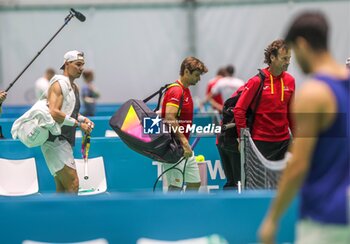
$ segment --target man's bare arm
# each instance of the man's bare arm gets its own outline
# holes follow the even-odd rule
[[[190,146],[188,141],[184,134],[179,132],[178,127],[179,129],[179,124],[176,117],[178,111],[178,107],[171,105],[166,105],[165,119],[167,123],[167,124],[171,125],[172,128],[174,128],[175,134],[176,136],[179,140],[184,150],[184,155],[186,158],[191,157],[193,153]]]
[[[292,158],[285,169],[278,185],[278,189],[276,197],[260,229],[260,237],[263,243],[274,243],[274,240],[276,232],[277,224],[282,214],[288,206],[300,188],[309,169],[311,157],[315,147],[319,133],[330,125],[334,118],[324,115],[334,115],[335,107],[335,99],[327,86],[318,82],[309,82],[302,87],[299,95],[295,101],[294,109],[293,110],[296,123],[295,138],[292,148]]]
[[[63,123],[64,120],[66,115],[65,113],[61,111],[62,106],[63,102],[63,96],[61,88],[58,82],[55,82],[50,88],[48,92],[48,101],[49,109],[50,113],[55,121],[59,123]]]

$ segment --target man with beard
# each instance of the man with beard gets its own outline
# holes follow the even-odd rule
[[[265,78],[263,82],[263,87],[260,99],[254,99],[257,95],[260,84],[260,76],[253,76],[246,84],[241,96],[238,101],[234,109],[234,117],[239,138],[241,129],[247,127],[246,115],[249,109],[256,109],[253,123],[250,129],[251,135],[254,142],[258,149],[265,158],[269,160],[278,160],[283,159],[289,145],[290,139],[290,129],[292,124],[290,117],[290,106],[293,99],[295,87],[295,80],[290,74],[286,72],[290,63],[291,51],[284,40],[275,40],[266,48],[264,54],[265,58],[264,62],[269,66],[261,70],[264,74]],[[277,187],[272,185],[271,188]]]
[[[184,150],[184,157],[187,158],[181,161],[175,168],[170,164],[163,164],[163,170],[170,170],[165,174],[168,184],[168,191],[178,191],[182,190],[183,182],[186,182],[186,191],[197,191],[200,186],[200,178],[199,169],[195,159],[194,154],[189,143],[190,131],[186,129],[192,126],[193,116],[193,102],[191,93],[189,87],[194,86],[200,81],[202,75],[208,72],[208,70],[204,63],[198,59],[190,56],[183,60],[180,67],[179,78],[165,93],[162,104],[162,116],[168,125],[170,125]],[[168,168],[173,168],[172,171]]]
[[[75,133],[76,127],[80,127],[84,133],[91,133],[94,126],[93,122],[87,118],[79,114],[80,105],[79,96],[79,90],[74,80],[80,77],[84,68],[84,53],[74,50],[67,52],[64,56],[64,61],[62,67],[63,75],[56,75],[51,79],[47,97],[47,100],[50,113],[54,120],[61,125],[61,135],[55,136],[50,133],[48,139],[41,147],[46,163],[50,171],[54,178],[57,192],[78,193],[79,183],[72,148],[75,143]]]

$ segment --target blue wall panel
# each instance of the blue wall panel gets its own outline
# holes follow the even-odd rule
[[[209,194],[176,194],[126,193],[122,194],[114,193],[110,195],[100,195],[85,197],[50,195],[10,198],[0,197],[0,209],[1,213],[0,224],[1,228],[0,243],[7,243],[16,244],[25,239],[52,242],[74,242],[105,237],[111,243],[135,243],[138,238],[143,237],[167,240],[174,240],[199,237],[216,233],[227,239],[229,243],[257,243],[256,233],[262,219],[266,212],[269,202],[273,196],[273,192],[247,192],[243,194],[229,194],[225,193]],[[295,201],[282,220],[278,240],[284,243],[293,241],[294,227],[296,219],[296,206]]]
[[[110,191],[152,191],[153,185],[157,177],[157,166],[152,164],[152,160],[138,154],[130,149],[118,138],[104,138],[92,138],[90,147],[89,158],[103,156],[105,165],[108,189]],[[39,188],[41,192],[51,191],[55,190],[53,179],[48,170],[45,161],[41,152],[40,147],[32,148],[27,148],[18,140],[0,140],[0,158],[21,159],[31,157],[35,157],[36,161],[39,180]],[[202,154],[211,161],[208,165],[208,184],[220,186],[224,183],[224,179],[219,177],[221,168],[217,151],[215,147],[215,137],[203,137],[199,142],[195,151],[197,155]],[[74,154],[75,158],[81,158],[81,139],[77,139],[74,149]],[[214,179],[210,179],[210,175],[214,175]],[[162,186],[160,181],[159,186]]]
[[[89,158],[103,156],[104,160],[109,194],[90,196],[75,196],[54,194],[55,187],[53,179],[48,170],[39,148],[27,148],[17,140],[0,140],[0,157],[15,159],[32,157],[36,158],[39,181],[39,191],[43,194],[24,197],[0,197],[0,243],[20,243],[25,239],[53,242],[66,242],[83,241],[99,238],[105,238],[111,243],[136,243],[137,238],[144,237],[167,240],[174,240],[199,237],[216,233],[224,237],[231,243],[256,243],[256,232],[271,200],[275,192],[253,192],[245,191],[241,194],[234,192],[215,191],[210,194],[162,194],[160,182],[156,193],[152,193],[153,184],[157,176],[157,166],[153,165],[151,160],[136,153],[128,148],[117,138],[92,138]],[[220,165],[214,137],[202,137],[195,150],[197,154],[203,154],[210,163],[208,167],[208,185],[217,185],[220,189],[225,180],[220,177]],[[279,242],[292,242],[296,217],[296,207],[295,202],[281,223]],[[74,154],[76,158],[80,158],[80,146],[81,140],[77,140]]]

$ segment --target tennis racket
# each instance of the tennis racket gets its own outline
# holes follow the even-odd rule
[[[82,147],[81,149],[82,157],[84,160],[84,178],[85,180],[89,179],[88,170],[88,157],[90,146],[90,138],[91,138],[90,134],[84,133],[84,135],[82,141]]]
[[[153,191],[154,193],[158,182],[160,179],[164,174],[172,169],[179,170],[182,174],[184,179],[184,173],[187,162],[188,159],[186,159],[184,167],[184,171],[181,170],[177,168],[175,168],[184,158],[183,156],[181,159],[170,168],[169,168],[161,173],[156,180],[153,186]],[[191,146],[192,151],[196,146],[198,143],[200,139],[200,137],[196,137],[192,143]],[[182,189],[183,190],[185,181],[183,180]]]

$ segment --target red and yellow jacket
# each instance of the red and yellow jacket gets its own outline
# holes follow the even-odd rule
[[[290,115],[290,106],[294,96],[295,86],[295,81],[293,77],[286,72],[282,72],[282,74],[276,77],[272,76],[267,68],[261,70],[265,73],[265,77],[263,89],[261,97],[255,113],[255,116],[251,133],[253,139],[258,140],[272,142],[277,142],[290,139],[289,128],[293,129],[292,123]],[[237,128],[238,135],[240,136],[240,132],[241,128],[246,128],[246,113],[250,104],[250,108],[255,108],[255,101],[252,103],[260,84],[260,76],[254,76],[245,84],[243,92],[234,109],[234,116]]]

